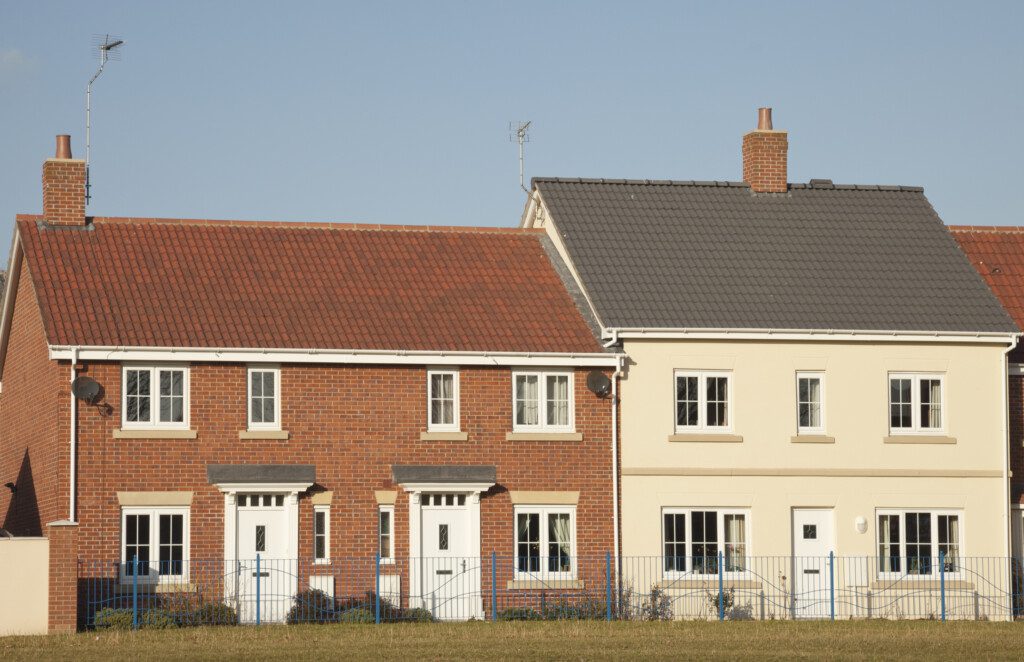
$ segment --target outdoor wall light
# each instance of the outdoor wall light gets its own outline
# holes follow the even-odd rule
[[[9,489],[12,494],[16,494],[17,490],[17,489],[16,485],[12,482],[7,482],[4,486]]]
[[[863,516],[859,516],[855,518],[855,528],[857,532],[861,534],[866,533],[867,529],[867,520]]]

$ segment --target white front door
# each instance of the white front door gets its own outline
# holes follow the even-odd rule
[[[270,493],[237,494],[237,587],[239,620],[244,623],[267,622],[284,622],[296,590],[297,560],[289,556],[288,519],[285,502],[287,495]]]
[[[795,618],[828,618],[830,614],[830,578],[829,555],[833,548],[833,511],[829,509],[793,509],[793,612]]]
[[[473,605],[479,599],[480,573],[480,558],[472,554],[470,510],[466,503],[466,495],[450,493],[424,493],[422,497],[421,520],[422,557],[419,561],[422,586],[422,605],[438,619],[447,620],[466,620],[476,615]]]

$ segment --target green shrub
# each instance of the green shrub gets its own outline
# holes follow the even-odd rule
[[[376,619],[375,612],[363,607],[358,607],[341,612],[337,614],[337,622],[344,623],[375,623]]]
[[[121,630],[129,630],[132,628],[133,618],[132,610],[128,609],[124,609],[104,608],[96,612],[94,619],[94,626],[98,629]]]
[[[498,620],[513,621],[536,621],[543,620],[542,614],[534,609],[523,607],[512,607],[498,612]]]
[[[605,619],[607,615],[607,605],[603,602],[594,599],[588,596],[584,596],[574,601],[570,599],[560,600],[544,607],[542,613],[544,620],[592,620]]]
[[[405,622],[432,622],[435,620],[431,612],[424,608],[412,608],[403,611],[400,621]]]
[[[153,629],[167,629],[177,627],[178,624],[173,614],[167,610],[159,609],[149,609],[144,612],[139,614],[139,624],[140,628]]]
[[[202,605],[193,612],[191,624],[198,625],[236,625],[238,621],[235,610],[231,606],[221,603],[210,602]]]
[[[293,600],[293,604],[287,615],[286,620],[288,624],[307,623],[329,623],[338,622],[339,611],[334,599],[322,591],[315,589],[307,589],[296,594]]]

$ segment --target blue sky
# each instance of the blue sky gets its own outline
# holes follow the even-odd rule
[[[523,210],[515,146],[508,141],[508,120],[533,120],[526,175],[739,180],[741,134],[754,127],[758,105],[774,106],[776,127],[790,131],[790,181],[826,177],[842,183],[920,184],[946,222],[960,224],[1024,224],[1024,196],[1019,195],[1024,149],[1024,2],[817,2],[452,2],[268,3],[5,2],[0,10],[0,232],[10,235],[14,213],[41,209],[40,169],[57,133],[72,133],[75,156],[84,156],[84,87],[97,65],[90,52],[93,34],[111,32],[127,39],[126,52],[98,81],[94,93],[92,214],[513,226]]]

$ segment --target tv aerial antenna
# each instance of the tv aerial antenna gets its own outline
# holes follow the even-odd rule
[[[532,121],[509,122],[509,136],[510,142],[517,142],[519,153],[519,179],[521,189],[525,192],[529,192],[525,186],[524,175],[524,157],[525,143],[530,142],[528,130]]]
[[[86,93],[86,125],[85,129],[86,147],[86,182],[85,186],[86,194],[85,199],[87,205],[91,199],[91,187],[89,174],[91,150],[91,100],[92,86],[102,73],[108,61],[121,59],[120,47],[124,45],[124,40],[114,35],[107,34],[103,35],[94,35],[93,46],[99,59],[99,67],[88,83]]]

